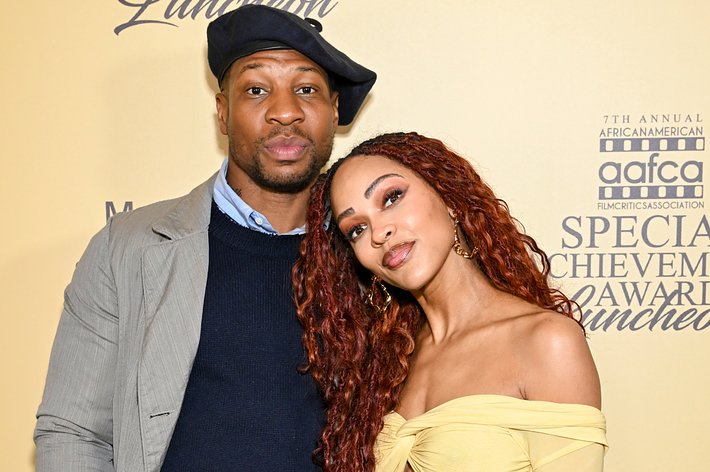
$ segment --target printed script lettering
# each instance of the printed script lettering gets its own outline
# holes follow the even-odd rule
[[[127,0],[118,0],[120,4],[135,10],[132,18],[114,29],[116,35],[128,28],[140,25],[157,24],[177,27],[178,20],[194,19],[201,15],[208,19],[213,19],[240,6],[250,4],[261,4],[290,12],[303,17],[307,17],[315,15],[322,18],[329,14],[338,3],[331,4],[331,0],[146,0],[135,2]]]

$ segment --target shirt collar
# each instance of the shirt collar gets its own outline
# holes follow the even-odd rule
[[[222,165],[215,182],[213,193],[213,197],[219,209],[239,224],[244,227],[264,233],[272,235],[300,235],[305,234],[305,225],[299,228],[294,229],[286,233],[280,233],[274,229],[265,217],[245,203],[229,185],[226,180],[229,158],[226,158]]]

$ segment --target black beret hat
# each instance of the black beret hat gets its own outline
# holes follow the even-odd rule
[[[261,5],[250,4],[238,8],[221,16],[209,24],[207,29],[208,47],[208,60],[211,70],[220,83],[232,64],[237,60],[259,51],[274,49],[293,49],[301,53],[331,73],[334,80],[334,88],[339,94],[339,124],[346,125],[351,123],[376,79],[375,73],[353,61],[326,41],[320,34],[322,28],[316,20],[305,20],[292,13]]]

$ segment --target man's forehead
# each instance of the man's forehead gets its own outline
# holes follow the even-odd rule
[[[232,73],[240,75],[249,70],[283,68],[303,72],[315,72],[327,79],[327,72],[320,65],[301,53],[293,49],[279,49],[277,50],[271,50],[259,51],[236,61],[232,67]]]

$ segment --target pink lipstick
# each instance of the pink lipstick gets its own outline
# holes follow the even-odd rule
[[[383,266],[389,267],[390,269],[394,269],[403,263],[407,258],[414,244],[413,240],[408,242],[401,243],[394,246],[387,251],[383,257],[382,262]]]

